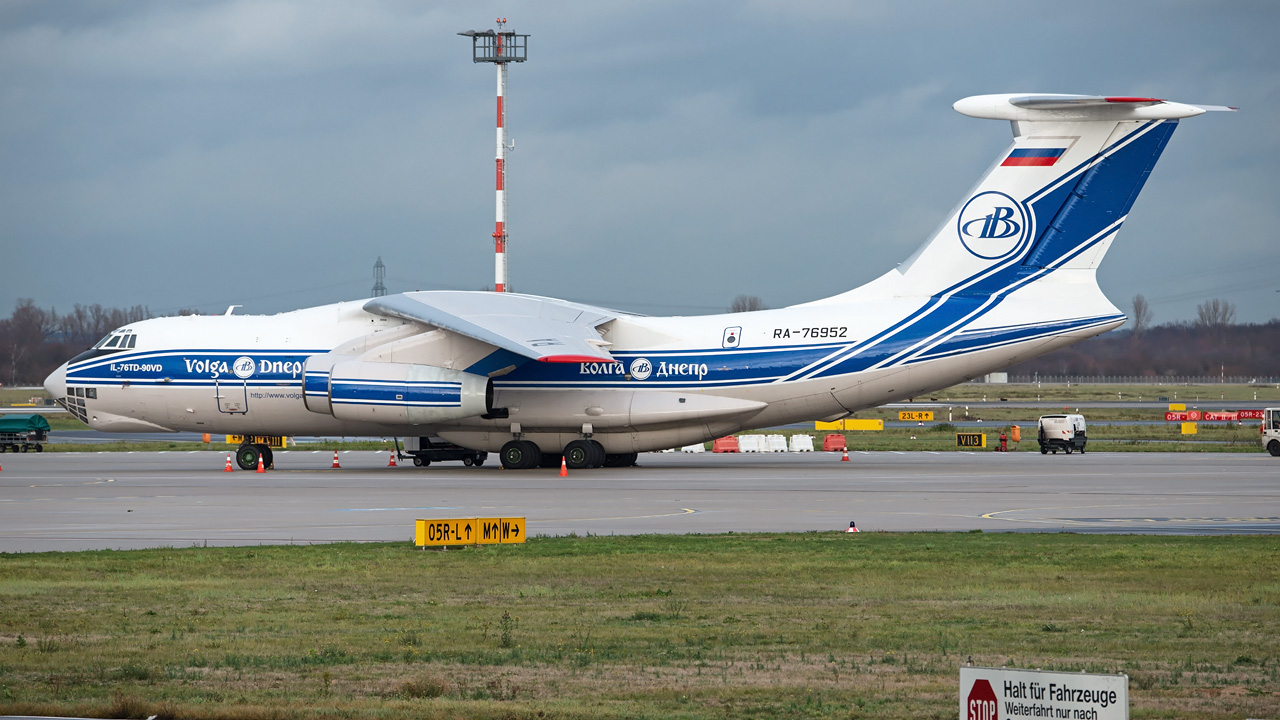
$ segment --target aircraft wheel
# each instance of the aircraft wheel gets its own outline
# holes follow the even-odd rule
[[[252,445],[242,445],[236,451],[236,462],[242,470],[256,470],[260,454],[256,446]]]
[[[580,439],[572,441],[564,447],[564,457],[566,465],[569,469],[581,469],[593,467],[592,460],[596,451],[591,446],[591,441]]]
[[[638,458],[638,453],[633,453],[613,454],[606,454],[604,465],[606,467],[630,467],[635,465]]]
[[[1040,445],[1040,451],[1043,455],[1048,453],[1048,448],[1042,445],[1041,447]]]
[[[256,445],[256,446],[263,457],[263,464],[265,469],[273,469],[273,453],[270,447],[265,445]],[[256,465],[254,469],[256,470]]]
[[[540,464],[542,454],[537,445],[529,441],[519,440],[515,440],[505,443],[500,452],[503,467],[507,469],[526,469],[534,467]]]
[[[605,461],[606,453],[603,447],[598,441],[592,440],[587,440],[594,453],[589,466],[595,468],[602,467]]]
[[[422,457],[414,456],[412,461],[415,467],[420,467],[424,466],[424,461]]]
[[[1280,457],[1280,441],[1276,440],[1271,440],[1267,448],[1270,455],[1274,457]]]

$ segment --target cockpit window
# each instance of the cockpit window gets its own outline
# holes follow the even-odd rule
[[[126,332],[116,331],[103,338],[91,348],[91,350],[108,349],[115,349],[119,350],[136,348],[136,335],[131,332]]]
[[[109,354],[135,348],[137,338],[133,331],[128,329],[117,329],[101,339],[92,348],[81,353],[71,360],[72,364]]]

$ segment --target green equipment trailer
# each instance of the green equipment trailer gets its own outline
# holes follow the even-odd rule
[[[28,452],[31,448],[38,452],[43,452],[43,443],[47,441],[50,425],[44,416],[37,414],[24,415],[2,414],[0,418],[0,453],[9,452]]]

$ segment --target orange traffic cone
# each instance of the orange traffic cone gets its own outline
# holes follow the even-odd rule
[[[559,474],[560,477],[567,477],[568,474],[567,469],[567,463],[564,457],[562,455],[562,462]]]
[[[265,473],[263,458],[262,454],[259,454],[257,468],[256,473]]]
[[[226,460],[226,464],[224,468],[224,472],[234,472],[232,465],[231,454],[228,454]]]
[[[396,460],[396,456],[394,452],[391,452],[388,467],[396,467],[397,465]]]
[[[338,451],[336,449],[334,452],[333,462],[331,468],[339,468],[341,467],[339,463],[338,455]]]
[[[846,448],[843,452],[842,456],[841,461],[846,462],[850,461],[847,450]]]

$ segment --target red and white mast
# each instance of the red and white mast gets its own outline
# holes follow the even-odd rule
[[[492,235],[494,243],[495,259],[495,278],[494,291],[499,292],[509,292],[507,253],[508,243],[506,209],[506,153],[512,146],[507,139],[505,123],[505,103],[508,63],[526,61],[527,35],[519,35],[503,29],[507,21],[500,17],[496,22],[499,29],[486,31],[469,31],[459,34],[473,37],[473,62],[492,62],[497,66],[496,121],[496,174],[495,229]]]
[[[495,283],[494,290],[499,293],[507,291],[506,236],[505,155],[507,148],[504,99],[507,79],[507,62],[496,62],[497,78],[496,179],[495,230],[493,234],[495,254]],[[497,23],[499,31],[495,38],[496,54],[500,58],[503,53],[503,36],[501,31],[506,19],[499,19]]]

